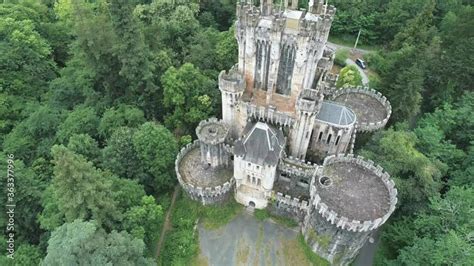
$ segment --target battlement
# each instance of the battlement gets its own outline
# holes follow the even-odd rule
[[[280,204],[284,204],[296,210],[307,210],[307,209],[309,205],[307,201],[299,199],[300,198],[291,197],[290,195],[286,195],[282,193],[278,192],[274,193],[274,200]]]
[[[228,71],[221,71],[218,78],[219,82],[219,89],[223,92],[241,94],[245,90],[246,86],[246,82],[244,78],[242,73],[239,73],[236,67],[236,66],[235,66]]]
[[[324,159],[323,167],[317,170],[317,178],[313,179],[311,186],[312,205],[321,216],[336,227],[355,232],[364,232],[376,229],[384,223],[394,211],[397,201],[397,190],[388,173],[384,172],[382,167],[374,164],[372,160],[365,160],[360,156],[355,157],[351,154],[345,155],[330,156]],[[346,197],[355,193],[360,195],[355,198],[354,196]]]
[[[359,87],[346,87],[342,89],[333,89],[332,95],[332,99],[337,102],[341,103],[352,109],[357,114],[357,126],[358,130],[363,132],[365,131],[369,132],[377,130],[384,127],[387,123],[392,113],[392,108],[390,103],[387,98],[377,91],[368,87],[357,86]]]
[[[229,130],[227,126],[223,121],[216,118],[209,118],[200,122],[196,129],[196,134],[201,142],[206,144],[215,145],[219,144],[224,143],[228,134]]]
[[[274,125],[285,127],[291,127],[296,122],[292,115],[286,113],[280,112],[271,106],[267,107],[263,106],[258,106],[252,102],[242,101],[238,104],[247,112],[248,118],[267,122]]]
[[[317,164],[305,161],[300,159],[294,158],[292,156],[286,157],[285,156],[280,160],[280,164],[278,166],[279,170],[288,173],[295,175],[304,176],[306,176],[310,178],[315,174],[319,166]]]
[[[223,168],[216,170],[212,168],[201,167],[199,149],[201,144],[199,140],[196,140],[192,143],[190,143],[181,149],[176,158],[175,163],[175,170],[179,183],[183,189],[187,192],[189,196],[195,200],[201,201],[204,205],[214,203],[224,200],[232,191],[236,181],[232,177],[232,168]]]

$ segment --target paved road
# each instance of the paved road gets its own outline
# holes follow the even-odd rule
[[[369,266],[373,265],[373,263],[377,247],[378,247],[380,240],[380,238],[377,231],[374,235],[373,233],[373,238],[375,239],[375,243],[369,243],[371,242],[367,241],[360,251],[359,254],[354,261],[352,265],[355,266]]]
[[[368,85],[369,83],[369,79],[367,75],[364,70],[363,70],[351,59],[349,58],[345,60],[345,61],[347,65],[354,65],[358,70],[362,78],[362,81],[363,85]]]
[[[327,45],[328,47],[336,50],[341,49],[352,49],[353,47],[337,44],[329,42],[327,42]],[[370,53],[371,51],[358,48],[355,51],[362,54]]]

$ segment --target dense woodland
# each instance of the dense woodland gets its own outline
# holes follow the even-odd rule
[[[14,265],[71,265],[75,263],[97,265],[107,262],[120,265],[187,264],[198,249],[193,228],[198,212],[188,210],[191,205],[178,200],[170,233],[167,237],[161,258],[155,258],[156,243],[176,180],[174,173],[174,160],[179,148],[195,138],[193,130],[199,121],[210,116],[220,116],[217,76],[220,70],[229,69],[237,60],[237,45],[233,35],[235,0],[30,0],[23,1],[7,0],[0,4],[0,114],[1,173],[7,173],[7,155],[15,155],[16,249]],[[394,177],[399,193],[398,208],[381,232],[381,240],[376,259],[376,265],[474,265],[474,139],[474,62],[474,9],[468,0],[329,0],[337,9],[330,40],[353,41],[361,28],[360,46],[375,49],[365,58],[374,74],[371,85],[389,98],[393,107],[393,115],[386,130],[359,138],[357,153],[372,159],[383,166]],[[0,236],[0,265],[13,264],[5,256],[6,240]],[[6,193],[1,192],[0,224],[6,224],[5,206]],[[0,184],[5,189],[6,179],[2,177]]]

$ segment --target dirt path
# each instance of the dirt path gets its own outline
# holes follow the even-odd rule
[[[179,185],[176,185],[173,193],[171,202],[165,217],[165,219],[162,230],[160,236],[158,244],[157,243],[156,257],[157,259],[160,255],[161,249],[162,248],[166,232],[167,231],[172,228],[171,227],[170,222],[171,214],[175,204],[176,198],[178,194],[180,187]]]

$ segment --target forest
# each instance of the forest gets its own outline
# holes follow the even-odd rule
[[[198,251],[197,237],[192,230],[198,215],[212,216],[214,210],[198,210],[181,195],[173,214],[172,227],[165,240],[160,256],[156,257],[156,246],[177,180],[174,173],[174,160],[179,149],[196,138],[194,130],[200,120],[213,116],[220,117],[220,94],[216,84],[219,71],[231,68],[237,61],[237,43],[234,36],[235,0],[5,0],[0,5],[0,152],[1,185],[0,225],[7,225],[10,217],[5,204],[8,200],[6,175],[12,166],[14,171],[15,229],[15,260],[7,258],[8,234],[0,235],[0,265],[132,265],[188,265]],[[374,160],[390,173],[398,188],[399,200],[396,211],[381,230],[375,265],[474,265],[474,90],[474,8],[470,0],[328,0],[337,10],[329,41],[352,46],[360,29],[359,47],[370,51],[364,58],[372,72],[370,85],[388,98],[394,110],[387,129],[359,137],[355,153]],[[308,1],[300,0],[301,8]]]

